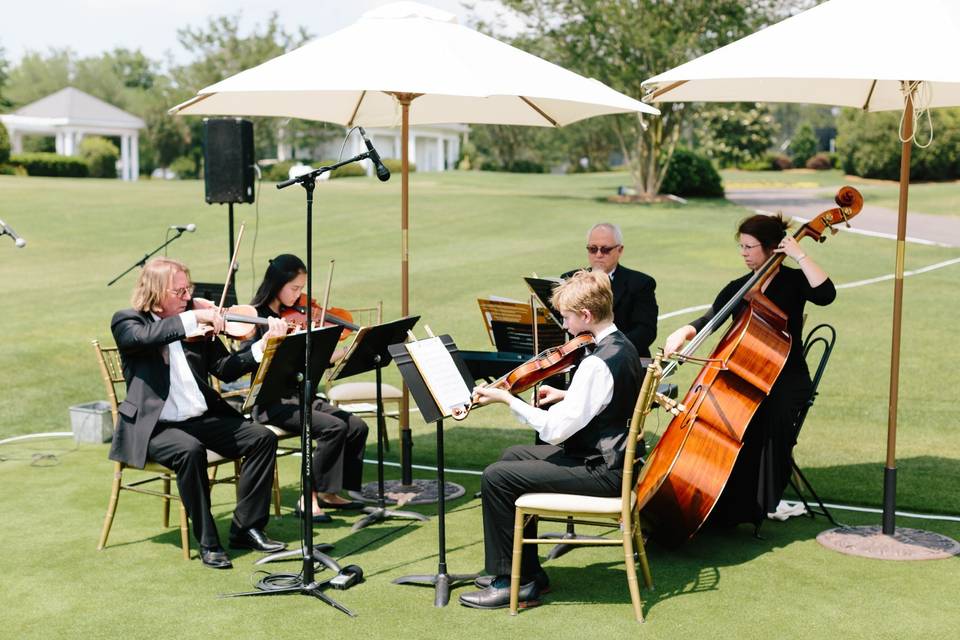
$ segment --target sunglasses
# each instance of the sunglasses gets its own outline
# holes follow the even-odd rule
[[[618,244],[611,246],[607,246],[587,245],[586,249],[589,254],[596,254],[598,253],[605,256],[608,255],[616,249],[622,245]]]

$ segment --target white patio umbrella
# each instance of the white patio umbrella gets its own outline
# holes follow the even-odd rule
[[[457,23],[455,15],[414,2],[396,2],[367,12],[354,24],[203,89],[195,97],[169,110],[172,114],[193,115],[281,116],[331,122],[347,126],[401,126],[402,181],[401,196],[401,314],[409,315],[408,268],[408,137],[410,124],[470,123],[559,127],[594,116],[619,113],[660,114],[655,108],[618,92],[593,79],[586,78]]]
[[[832,0],[644,81],[648,101],[691,101],[718,102],[745,101],[813,103],[854,107],[869,111],[904,110],[901,132],[902,148],[890,378],[887,450],[885,472],[883,534],[894,534],[896,461],[895,453],[905,240],[910,158],[916,110],[960,105],[960,67],[956,63],[960,39],[960,3],[955,0]]]

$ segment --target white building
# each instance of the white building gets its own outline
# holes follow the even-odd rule
[[[0,120],[10,133],[12,153],[22,153],[24,137],[30,135],[55,137],[56,154],[74,156],[78,154],[80,143],[86,135],[120,137],[120,177],[124,180],[137,180],[139,175],[138,146],[139,130],[145,128],[143,120],[95,97],[72,87],[68,87],[21,108],[11,114],[0,115]]]
[[[466,124],[439,124],[431,125],[411,126],[409,130],[408,156],[415,164],[417,172],[432,171],[442,171],[455,169],[460,153],[462,135],[469,130]],[[399,161],[401,157],[401,128],[370,127],[365,130],[373,145],[382,158],[391,158]],[[311,150],[298,149],[297,156],[308,156],[317,160],[330,160],[339,158],[342,137],[325,142]],[[360,136],[355,132],[349,137],[341,158],[347,158],[363,153],[366,149]],[[282,161],[292,159],[292,144],[280,144],[278,148],[278,160]],[[372,164],[368,161],[364,161],[368,175],[373,173]]]

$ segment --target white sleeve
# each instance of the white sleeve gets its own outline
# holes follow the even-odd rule
[[[552,444],[558,444],[564,441],[584,427],[610,403],[613,393],[613,377],[607,365],[600,359],[594,356],[589,356],[581,361],[563,400],[545,410],[536,408],[517,398],[512,399],[509,405],[514,414],[521,420],[537,431],[541,439]]]
[[[197,330],[199,324],[194,313],[191,309],[190,311],[185,311],[179,314],[186,335],[189,335],[193,333]]]

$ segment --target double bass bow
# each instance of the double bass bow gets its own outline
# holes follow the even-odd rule
[[[705,363],[682,402],[684,410],[674,417],[647,458],[637,480],[637,503],[655,538],[667,545],[676,546],[694,535],[710,514],[728,480],[742,445],[745,431],[760,403],[769,393],[786,363],[792,340],[787,327],[787,316],[761,292],[786,256],[775,252],[663,371],[665,376],[673,372],[680,362],[691,360],[695,350],[733,314],[741,302],[746,303]],[[824,212],[800,227],[793,237],[798,240],[807,237],[823,243],[827,229],[836,234],[835,224],[846,223],[862,209],[863,199],[856,189],[846,186],[840,189],[835,199],[838,206]]]

